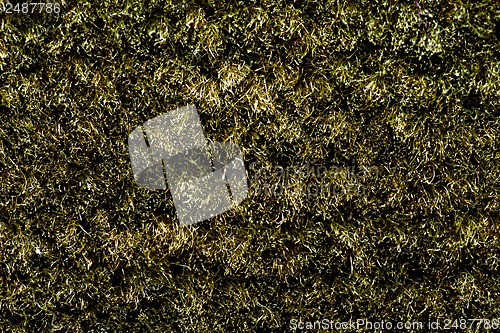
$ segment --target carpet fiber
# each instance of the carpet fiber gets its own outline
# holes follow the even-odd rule
[[[274,332],[327,327],[340,331],[374,331],[369,326],[339,328],[338,323],[360,320],[423,323],[406,331],[426,330],[430,322],[460,319],[500,320],[500,145],[500,3],[496,1],[203,1],[143,1],[61,2],[59,13],[0,12],[0,332]],[[207,140],[235,143],[242,149],[250,187],[247,198],[237,207],[205,222],[180,227],[170,192],[144,189],[134,183],[126,139],[133,129],[161,113],[195,103]]]

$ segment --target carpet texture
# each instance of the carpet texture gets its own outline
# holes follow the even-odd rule
[[[405,331],[425,331],[432,321],[488,319],[492,325],[500,319],[500,145],[500,3],[496,1],[203,1],[145,1],[59,2],[59,13],[14,11],[7,13],[5,0],[0,17],[0,332],[284,332],[345,322],[360,320],[423,323]],[[170,191],[141,189],[134,182],[126,139],[134,128],[167,111],[195,103],[207,140],[234,143],[242,149],[249,183],[249,195],[240,205],[212,219],[190,226],[180,227]],[[337,331],[375,331],[366,325],[333,330]],[[474,331],[474,327],[457,327],[453,330]]]

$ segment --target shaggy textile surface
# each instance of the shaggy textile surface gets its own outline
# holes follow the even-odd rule
[[[0,332],[275,332],[312,327],[314,320],[340,331],[338,323],[365,319],[374,322],[409,322],[413,331],[424,331],[430,322],[458,319],[456,329],[467,319],[486,318],[492,328],[500,317],[500,145],[500,1],[474,1],[194,1],[151,1],[66,2],[28,7],[29,13],[3,0],[0,19]],[[162,113],[195,103],[207,140],[231,142],[242,148],[250,189],[242,204],[209,220],[189,226],[180,227],[170,191],[146,190],[134,184],[126,138],[135,127]],[[362,324],[343,331],[372,331]]]

